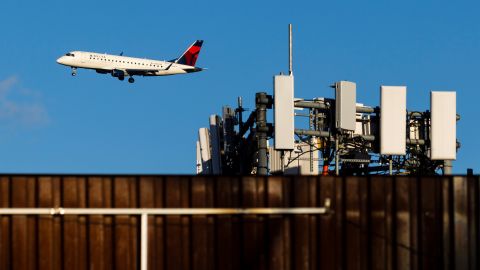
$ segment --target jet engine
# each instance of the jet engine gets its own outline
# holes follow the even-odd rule
[[[112,72],[112,76],[115,77],[119,78],[119,80],[123,80],[125,77],[125,72],[121,70],[117,70],[115,68]]]

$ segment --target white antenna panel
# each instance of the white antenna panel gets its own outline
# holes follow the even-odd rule
[[[200,144],[198,140],[196,142],[196,173],[198,174],[202,174],[203,169],[202,168],[201,152],[200,148]]]
[[[209,130],[206,128],[200,128],[199,131],[200,152],[200,154],[202,162],[203,173],[210,174],[212,173],[211,168],[211,154],[210,141],[210,137]]]
[[[336,106],[335,104],[336,125],[337,129],[339,129],[351,131],[355,131],[356,127],[356,83],[347,81],[341,81],[336,83],[335,88],[335,96]]]
[[[274,113],[275,150],[294,150],[294,77],[292,76],[279,75],[274,77]]]
[[[381,101],[380,124],[380,153],[384,155],[406,155],[406,95],[407,91],[405,86],[381,86]]]
[[[431,160],[456,160],[456,92],[442,92],[432,91],[431,94]]]

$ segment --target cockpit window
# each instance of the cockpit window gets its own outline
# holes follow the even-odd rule
[[[71,53],[67,53],[66,56],[70,56],[74,57],[75,55]]]

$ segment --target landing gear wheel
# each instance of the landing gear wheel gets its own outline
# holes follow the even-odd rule
[[[120,77],[117,78],[121,81],[124,81],[125,77],[122,76]]]
[[[72,73],[71,74],[72,76],[76,76],[77,74],[77,69],[76,68],[72,68]]]
[[[133,77],[130,77],[128,80],[129,83],[134,83],[134,81],[135,81]]]

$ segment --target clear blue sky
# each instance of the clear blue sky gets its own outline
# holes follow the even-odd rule
[[[263,91],[272,92],[272,75],[288,70],[287,23],[294,23],[294,67],[297,98],[330,97],[334,94],[328,86],[336,80],[356,81],[358,101],[373,106],[379,105],[379,85],[408,85],[408,109],[429,110],[429,90],[456,90],[458,111],[463,118],[458,124],[458,137],[462,144],[454,170],[460,174],[470,167],[479,172],[480,96],[480,22],[478,2],[408,1],[373,2],[317,1],[194,1],[6,1],[2,2],[0,13],[1,36],[0,43],[0,172],[77,173],[195,173],[195,144],[198,128],[208,125],[208,115],[221,112],[222,105],[235,105],[237,95],[244,97],[246,107],[253,108],[254,92]],[[80,69],[77,77],[72,77],[68,68],[55,64],[56,57],[73,50],[95,51],[169,60],[176,57],[195,39],[206,40],[197,64],[209,70],[194,74],[152,78],[138,78],[133,85],[90,71]]]

